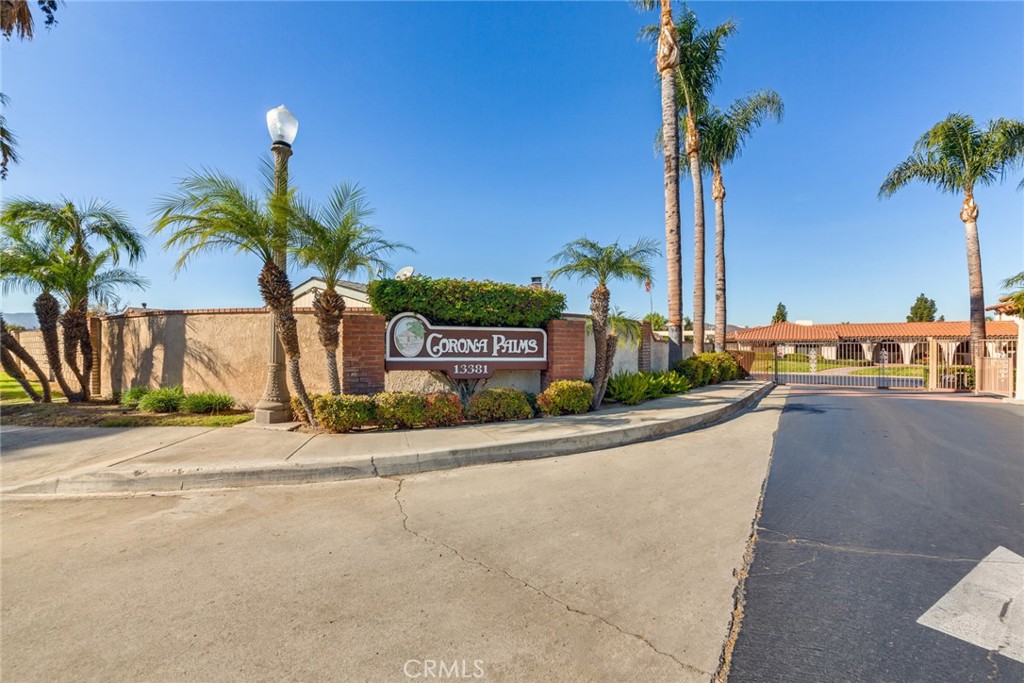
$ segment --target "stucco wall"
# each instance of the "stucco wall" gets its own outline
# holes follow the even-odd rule
[[[246,312],[232,313],[220,311],[207,313],[169,312],[107,318],[102,323],[100,394],[109,397],[134,385],[162,386],[180,384],[188,391],[216,391],[231,394],[240,405],[250,407],[258,401],[265,388],[270,318],[266,312]],[[309,393],[327,393],[328,385],[324,352],[317,337],[315,318],[309,311],[297,311],[303,380]]]
[[[613,375],[621,371],[632,372],[637,372],[639,351],[638,344],[634,342],[620,341],[616,353],[612,371]],[[585,349],[584,378],[589,380],[593,378],[595,365],[595,345],[592,329],[587,328],[585,339]]]

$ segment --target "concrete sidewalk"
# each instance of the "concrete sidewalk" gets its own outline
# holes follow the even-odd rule
[[[0,430],[2,494],[62,494],[171,491],[319,482],[406,474],[481,464],[549,457],[611,448],[676,434],[720,421],[756,403],[773,388],[768,382],[744,381],[710,387],[632,407],[617,407],[585,415],[430,430],[410,430],[341,435],[297,433],[242,425],[232,428],[143,428],[127,429],[11,427]]]

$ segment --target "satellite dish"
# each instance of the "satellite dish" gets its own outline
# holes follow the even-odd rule
[[[415,272],[415,268],[411,266],[407,266],[399,270],[395,275],[395,279],[400,280],[406,280],[410,278]]]

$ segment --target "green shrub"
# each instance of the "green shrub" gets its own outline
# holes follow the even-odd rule
[[[137,409],[141,398],[152,391],[148,386],[134,386],[121,393],[119,400],[120,405],[125,408],[132,409]]]
[[[494,422],[527,419],[534,415],[524,392],[516,389],[500,387],[482,391],[471,397],[466,412],[469,419],[481,422]]]
[[[711,369],[699,356],[692,356],[678,362],[674,369],[678,373],[687,379],[693,389],[706,385],[711,376]]]
[[[739,379],[743,376],[744,372],[735,358],[729,352],[715,352],[701,354],[697,357],[711,368],[710,376],[707,383],[712,384]]]
[[[959,366],[939,366],[939,371],[937,381],[937,389],[943,389],[966,390],[974,390],[976,385],[975,374],[975,368],[972,366],[963,365]],[[924,386],[927,387],[929,380],[929,367],[924,367],[923,378]]]
[[[593,386],[589,383],[581,381],[565,380],[560,380],[551,383],[536,399],[537,408],[545,415],[583,414],[589,410],[593,399]]]
[[[179,411],[184,397],[182,386],[178,385],[177,386],[165,387],[147,392],[138,401],[138,409],[146,412],[169,413]]]
[[[411,392],[395,392],[393,393],[380,393],[373,397],[376,413],[376,423],[383,429],[409,428],[426,423],[426,400],[425,395]]]
[[[687,378],[672,370],[660,373],[656,373],[659,377],[662,385],[661,390],[661,395],[675,395],[687,392],[691,387],[690,383]]]
[[[425,415],[424,424],[428,427],[440,427],[457,425],[463,421],[463,407],[458,395],[453,392],[439,392],[425,395]]]
[[[642,373],[633,373],[621,371],[609,378],[604,401],[609,402],[618,402],[627,405],[635,405],[649,399],[648,395],[651,390],[651,379],[649,375]]]
[[[325,430],[332,432],[348,432],[356,428],[371,425],[375,422],[375,406],[373,398],[368,396],[350,395],[319,395],[314,401],[314,417]]]
[[[417,276],[405,280],[377,279],[368,285],[368,297],[374,311],[389,318],[403,312],[419,313],[434,324],[445,325],[531,327],[540,327],[549,321],[560,317],[566,306],[565,294],[548,289],[538,289],[506,283]]]
[[[211,392],[199,392],[185,395],[180,405],[180,409],[184,412],[189,413],[204,413],[215,414],[233,408],[235,404],[235,400],[230,395]]]
[[[290,398],[290,404],[293,420],[304,424],[308,424],[308,416],[297,396],[292,395]],[[316,399],[323,397],[330,397],[330,394],[309,394],[309,400],[314,406],[315,413],[315,407]]]

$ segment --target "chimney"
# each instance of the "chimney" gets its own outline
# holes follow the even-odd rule
[[[530,287],[534,289],[543,289],[543,276],[533,276],[531,279]]]

